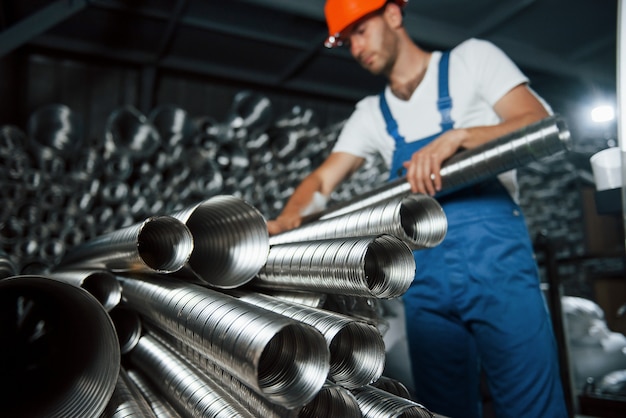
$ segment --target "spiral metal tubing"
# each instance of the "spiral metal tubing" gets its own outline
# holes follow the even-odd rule
[[[22,275],[3,279],[0,283],[0,338],[3,342],[0,346],[0,357],[3,362],[3,380],[12,384],[4,386],[0,398],[3,416],[10,417],[39,416],[66,418],[98,417],[104,410],[115,388],[120,366],[120,353],[119,344],[112,321],[105,310],[93,296],[83,289],[47,277],[34,275]]]
[[[172,214],[173,217],[183,222],[191,232],[194,240],[194,248],[187,264],[180,274],[189,272],[203,283],[218,288],[232,288],[240,286],[251,280],[266,262],[269,251],[269,240],[266,222],[262,214],[255,208],[240,198],[224,195],[213,197],[193,206]]]
[[[370,385],[366,385],[352,390],[352,393],[355,397],[358,403],[364,418],[433,418],[434,414],[420,404],[405,398],[398,396],[377,388]]]
[[[111,398],[101,417],[104,418],[128,418],[132,417],[141,418],[156,418],[151,408],[137,387],[130,379],[124,367],[121,367],[119,373],[116,386]]]
[[[156,418],[181,418],[181,416],[168,401],[167,402],[159,391],[149,379],[143,374],[137,370],[129,369],[127,373],[129,380],[133,382],[139,391],[146,400]]]
[[[61,261],[58,269],[105,269],[115,272],[123,272],[172,273],[182,268],[188,260],[194,247],[193,236],[187,227],[180,221],[175,218],[167,216],[157,216],[148,218],[143,222],[99,236],[70,250]]]
[[[336,383],[350,389],[368,384],[380,377],[384,368],[385,358],[385,346],[382,336],[376,327],[361,321],[357,321],[353,318],[320,309],[316,309],[282,301],[265,295],[250,293],[235,292],[234,295],[240,300],[310,325],[319,330],[325,336],[330,352],[330,369],[329,378]]]
[[[245,410],[220,384],[213,381],[183,358],[180,354],[157,341],[149,335],[143,335],[128,356],[132,365],[146,375],[176,409],[188,416],[197,417],[230,418],[234,417],[253,418],[252,414]]]
[[[331,239],[386,234],[394,235],[408,244],[411,249],[418,249],[434,247],[442,242],[447,231],[447,219],[441,205],[432,197],[420,194],[414,194],[403,196],[395,197],[361,209],[331,218],[305,224],[295,229],[270,237],[270,245],[325,239]]]
[[[96,298],[102,305],[106,311],[111,311],[114,307],[118,305],[121,300],[121,287],[114,274],[106,270],[62,270],[49,273],[50,278],[58,280],[83,288]]]
[[[475,148],[462,151],[453,156],[443,163],[440,172],[442,183],[442,188],[437,197],[476,183],[505,172],[566,151],[570,145],[570,133],[563,118],[559,115],[553,115]],[[331,207],[326,210],[305,218],[307,222],[339,216],[377,203],[393,197],[405,195],[410,193],[410,185],[405,176],[362,194],[353,199]]]
[[[377,388],[393,394],[407,399],[411,399],[411,395],[407,387],[403,383],[396,379],[391,378],[386,376],[382,376],[374,382],[370,383],[370,385]]]
[[[381,298],[392,298],[400,296],[405,293],[413,279],[416,267],[413,255],[409,247],[402,241],[391,235],[381,235],[373,237],[361,237],[304,242],[272,246],[266,264],[250,284],[255,287],[266,289],[301,290]]]
[[[168,333],[214,360],[217,364],[270,399],[287,407],[301,406],[312,398],[322,385],[330,369],[330,354],[323,336],[313,327],[240,301],[233,297],[206,288],[165,277],[118,277],[122,284],[124,297],[130,307]]]
[[[362,418],[362,413],[357,401],[353,394],[345,387],[330,382],[326,382],[316,397],[301,409],[298,415],[299,418],[333,417],[352,418]]]

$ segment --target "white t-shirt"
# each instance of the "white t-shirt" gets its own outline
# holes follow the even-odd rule
[[[501,121],[493,109],[496,102],[517,85],[529,82],[527,78],[503,51],[488,41],[470,38],[451,50],[449,65],[449,93],[452,100],[452,108],[451,115],[455,128],[497,124]],[[441,117],[437,109],[438,89],[438,69],[441,52],[435,50],[432,54],[425,76],[408,101],[402,100],[393,95],[389,87],[385,87],[385,96],[391,112],[399,127],[399,132],[407,143],[425,138],[441,132]],[[332,152],[345,152],[367,159],[378,152],[381,156],[389,168],[395,147],[394,139],[387,133],[384,119],[380,109],[378,95],[371,95],[358,102],[355,109],[342,130]],[[516,200],[518,194],[514,170],[500,175],[500,179]]]

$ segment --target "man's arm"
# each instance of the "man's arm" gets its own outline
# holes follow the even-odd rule
[[[346,178],[360,167],[365,159],[343,152],[334,152],[315,170],[304,179],[295,190],[283,209],[281,213],[275,220],[267,221],[268,231],[271,236],[297,227],[301,224],[304,210],[311,204],[315,192],[318,192],[325,196],[329,196],[336,187]]]
[[[407,178],[413,192],[433,195],[441,189],[442,183],[440,173],[442,163],[457,152],[460,148],[470,149],[495,139],[549,116],[548,112],[542,103],[530,90],[526,84],[522,84],[513,88],[494,105],[494,109],[502,122],[496,125],[454,129],[446,132],[414,154],[410,160],[403,164],[407,170]]]

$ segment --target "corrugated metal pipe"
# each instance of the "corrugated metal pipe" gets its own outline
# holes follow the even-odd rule
[[[130,379],[125,369],[122,367],[120,370],[115,389],[110,400],[100,418],[157,418],[141,393],[134,383]]]
[[[218,288],[232,288],[240,286],[251,280],[266,262],[269,250],[269,241],[266,220],[258,210],[243,200],[233,196],[224,195],[210,198],[171,215],[186,224],[193,236],[194,248],[184,269],[176,274],[181,276],[186,273],[203,283]]]
[[[333,239],[384,234],[394,235],[408,244],[411,249],[420,249],[434,247],[442,242],[447,231],[447,219],[441,205],[432,197],[420,194],[413,194],[404,196],[397,196],[351,212],[328,219],[320,220],[303,225],[295,229],[270,237],[270,245],[325,239]]]
[[[146,400],[152,411],[157,418],[182,418],[181,416],[168,401],[165,400],[164,397],[157,387],[142,373],[137,370],[129,369],[127,372],[128,377],[135,385]]]
[[[311,326],[254,306],[213,290],[167,277],[117,277],[122,282],[124,299],[131,308],[163,330],[211,358],[220,366],[275,402],[288,407],[301,406],[310,400],[321,387],[328,374],[330,354],[323,335]]]
[[[414,277],[416,267],[413,255],[409,247],[401,240],[391,235],[380,235],[338,239],[332,239],[271,246],[267,262],[250,285],[257,288],[266,289],[300,290],[357,296],[373,297],[386,299],[400,296],[405,293]]]
[[[49,277],[58,280],[83,288],[97,299],[107,311],[111,311],[114,307],[118,305],[121,300],[121,286],[114,274],[106,270],[62,270],[60,271],[54,271],[48,274]]]
[[[435,415],[422,405],[413,401],[393,394],[369,385],[351,390],[358,403],[364,418],[433,418]]]
[[[347,388],[354,388],[368,384],[378,379],[382,374],[385,362],[385,346],[382,336],[376,327],[363,321],[358,321],[350,317],[325,310],[312,308],[278,300],[269,296],[251,293],[235,292],[234,296],[243,301],[277,313],[310,325],[319,330],[325,336],[330,352],[330,366],[329,379],[338,384]]]
[[[84,289],[42,276],[28,276],[22,275],[0,280],[0,357],[3,383],[2,398],[2,417],[48,417],[69,418],[99,417],[104,410],[114,390],[120,368],[120,347],[112,321],[100,303]]]
[[[570,133],[563,118],[559,115],[553,115],[475,148],[462,151],[453,156],[443,163],[440,173],[442,180],[442,190],[438,193],[437,197],[490,178],[502,173],[563,152],[569,148],[570,138]],[[342,215],[393,197],[410,194],[410,185],[404,177],[388,183],[358,196],[354,199],[331,207],[324,211],[309,216],[305,219],[309,222],[319,219],[326,219]]]
[[[168,216],[153,216],[140,223],[102,235],[92,239],[69,250],[59,264],[58,269],[105,269],[116,272],[172,273],[182,268],[189,259],[194,246],[193,237],[188,228],[178,219]]]

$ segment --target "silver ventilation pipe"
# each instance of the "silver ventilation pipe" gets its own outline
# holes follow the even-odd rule
[[[107,406],[101,416],[101,418],[156,418],[152,410],[143,396],[137,387],[130,379],[125,369],[121,367],[114,392]]]
[[[441,169],[442,189],[436,197],[441,196],[464,187],[480,182],[505,172],[566,151],[570,145],[570,133],[563,118],[558,115],[553,115],[475,148],[461,151],[444,162]],[[410,193],[410,185],[404,177],[388,183],[348,201],[329,208],[324,211],[308,216],[305,221],[309,222],[319,219],[326,219],[345,214],[393,197],[405,195]]]
[[[308,307],[282,301],[268,296],[251,293],[235,292],[234,296],[243,301],[313,326],[323,334],[327,342],[330,352],[330,366],[329,379],[342,386],[349,389],[359,387],[370,383],[378,379],[382,374],[385,362],[385,346],[382,336],[376,327],[363,321],[358,321],[353,318],[328,311]]]
[[[362,412],[364,418],[433,418],[434,414],[421,404],[385,391],[369,385],[351,390],[356,399]]]
[[[295,229],[270,237],[270,245],[316,240],[387,234],[396,236],[405,242],[413,249],[420,249],[434,247],[442,242],[447,231],[447,219],[441,205],[432,197],[420,194],[414,194],[403,196],[398,196],[361,209],[331,218],[320,220],[303,225]]]
[[[311,399],[320,388],[329,372],[329,353],[324,337],[313,327],[251,305],[216,291],[163,276],[157,277],[117,277],[122,282],[124,299],[131,308],[163,330],[214,360],[218,365],[277,403],[290,407],[301,406]]]
[[[401,240],[391,235],[313,241],[271,246],[268,261],[250,285],[262,289],[298,290],[379,298],[392,298],[400,296],[405,293],[414,277],[416,267],[413,255],[409,247]]]
[[[106,270],[61,270],[57,271],[53,271],[47,275],[53,279],[59,280],[84,289],[94,296],[102,305],[108,311],[110,311],[121,302],[121,287],[114,274]]]
[[[360,418],[363,416],[359,405],[353,394],[346,388],[340,385],[327,381],[318,394],[313,400],[302,408],[298,414],[298,418],[338,417],[347,418]]]
[[[104,269],[116,272],[173,273],[182,268],[188,260],[192,252],[194,246],[192,234],[182,222],[175,218],[167,216],[157,216],[148,218],[140,223],[102,235],[84,243],[70,250],[60,262],[59,269]]]
[[[9,277],[0,281],[0,358],[3,382],[2,400],[2,416],[31,417],[39,416],[65,418],[99,417],[104,410],[114,390],[120,368],[120,353],[119,344],[112,321],[100,303],[84,289],[42,276],[24,276]]]
[[[165,400],[162,394],[149,379],[146,378],[145,375],[138,371],[130,368],[127,372],[128,377],[135,385],[150,407],[156,418],[182,418],[181,416],[170,403]]]
[[[194,247],[188,262],[183,270],[176,275],[187,274],[205,284],[218,288],[233,288],[243,285],[254,277],[267,260],[269,249],[268,234],[266,221],[258,210],[240,198],[225,195],[214,197],[170,215],[185,224],[193,235]]]

